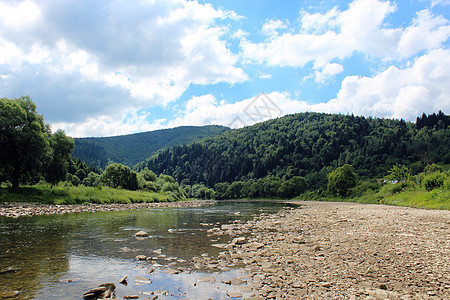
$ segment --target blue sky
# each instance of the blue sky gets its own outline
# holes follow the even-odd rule
[[[60,127],[73,137],[118,135],[179,126],[216,124],[238,127],[291,113],[311,111],[413,120],[423,112],[430,113],[441,110],[450,115],[450,0],[437,0],[271,1],[267,0],[187,1],[183,0],[101,1],[66,0],[22,1],[0,0],[0,97],[12,98],[29,94],[54,131]]]

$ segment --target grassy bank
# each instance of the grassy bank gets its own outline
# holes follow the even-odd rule
[[[7,187],[0,187],[0,202],[24,202],[33,203],[56,204],[72,204],[95,203],[130,203],[153,202],[169,202],[177,200],[171,192],[161,193],[162,194],[143,191],[132,191],[107,187],[66,186],[62,185],[53,186],[49,185],[36,185],[32,186],[22,186],[19,190],[15,191]]]
[[[450,190],[445,188],[438,189],[434,189],[430,191],[410,187],[393,193],[392,190],[388,188],[382,188],[378,191],[374,192],[370,192],[360,196],[350,197],[336,197],[312,195],[311,194],[306,196],[306,200],[333,201],[353,202],[371,204],[381,204],[430,209],[450,210]],[[304,200],[304,198],[300,198],[299,199]]]

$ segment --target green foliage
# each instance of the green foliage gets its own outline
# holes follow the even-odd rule
[[[433,164],[426,166],[424,170],[425,174],[429,174],[439,172],[444,172],[443,167],[442,167],[438,165],[433,163]]]
[[[159,150],[177,145],[187,144],[209,137],[218,135],[230,129],[222,126],[211,125],[198,127],[194,126],[187,126],[141,133],[113,137],[91,138],[79,138],[75,139],[75,149],[72,156],[82,160],[90,166],[95,166],[104,169],[108,162],[114,162],[126,165],[131,167],[140,162],[157,153]]]
[[[348,196],[351,189],[357,185],[357,176],[354,169],[352,165],[345,164],[345,165],[336,169],[328,174],[328,190],[332,195],[343,196]]]
[[[444,182],[448,179],[448,177],[445,173],[437,172],[436,173],[432,173],[428,175],[427,175],[423,178],[422,183],[426,190],[429,191],[434,190],[432,189],[440,188],[444,186]]]
[[[398,182],[407,180],[410,176],[411,171],[405,165],[395,164],[388,172],[388,174],[387,179],[393,181],[398,181]]]
[[[48,184],[43,185],[25,186],[16,191],[6,188],[0,188],[0,202],[27,202],[36,203],[59,204],[74,204],[97,203],[130,203],[153,202],[168,202],[177,201],[176,196],[169,194],[160,194],[141,191],[132,191],[121,189],[116,189],[108,187],[96,188],[97,187],[73,186],[60,184],[55,187]]]
[[[83,179],[82,184],[87,187],[96,187],[99,185],[100,181],[100,175],[96,173],[92,172],[91,172]]]
[[[128,167],[117,163],[114,163],[107,166],[105,170],[101,175],[100,179],[103,184],[110,187],[115,188],[122,188],[130,190],[136,190],[138,187],[137,174]]]
[[[362,196],[366,194],[371,194],[379,190],[381,185],[376,182],[366,181],[362,181],[355,187],[351,190],[351,196],[354,197],[358,197]]]
[[[282,184],[277,193],[280,197],[285,198],[291,198],[299,195],[305,192],[307,188],[306,180],[302,177],[298,176],[295,176],[290,179],[282,183]]]
[[[72,138],[67,136],[63,130],[58,130],[50,136],[49,140],[52,151],[52,155],[50,163],[46,167],[46,175],[45,177],[48,183],[56,184],[60,181],[64,181],[67,175],[70,156],[74,148],[74,142]],[[84,174],[77,173],[79,174],[74,174],[81,180],[83,180],[85,176],[81,177],[79,176]]]
[[[37,113],[36,106],[28,96],[13,99],[1,98],[0,102],[0,182],[10,180],[14,188],[18,188],[20,182],[32,177],[36,177],[42,169],[46,162],[50,160],[52,151],[49,141],[50,129],[44,122],[43,117]]]
[[[410,172],[419,173],[426,165],[444,160],[444,154],[450,153],[450,129],[448,125],[430,127],[426,126],[419,128],[413,123],[397,120],[356,117],[352,115],[339,115],[315,113],[300,113],[268,121],[244,128],[230,131],[189,145],[179,145],[163,150],[138,166],[138,170],[147,167],[158,174],[162,173],[171,175],[179,182],[190,185],[201,183],[210,188],[220,183],[240,181],[245,182],[253,181],[255,186],[244,186],[244,193],[254,195],[262,189],[258,186],[258,180],[269,175],[285,180],[298,176],[305,177],[310,190],[324,189],[327,184],[327,174],[340,166],[347,164],[352,165],[362,180],[384,177],[387,171],[397,164],[409,167],[414,166]]]

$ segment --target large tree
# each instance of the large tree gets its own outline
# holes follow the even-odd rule
[[[10,180],[14,188],[18,189],[20,181],[28,176],[37,174],[42,168],[45,162],[51,159],[51,149],[48,138],[50,133],[50,127],[44,123],[42,115],[38,114],[36,110],[36,106],[27,95],[22,97],[13,99],[1,98],[0,101],[0,168],[3,179]]]
[[[55,184],[66,179],[68,169],[69,161],[71,157],[71,154],[74,148],[74,142],[72,138],[67,136],[63,130],[58,130],[49,137],[50,145],[52,149],[52,156],[51,160],[46,167],[46,180],[51,183]],[[83,180],[85,176],[79,179]],[[85,171],[81,169],[77,171]]]
[[[49,125],[45,124],[43,116],[37,113],[35,105],[28,95],[13,99],[3,98],[0,99],[0,183],[7,180],[11,182],[14,189],[18,188],[20,183],[28,181],[31,179],[39,178],[42,173],[48,181],[52,183],[56,183],[65,179],[67,172],[67,167],[71,152],[73,151],[74,145],[73,139],[65,135],[64,131],[59,130],[52,134]]]
[[[328,174],[328,188],[329,192],[335,195],[342,196],[347,196],[352,188],[357,185],[357,176],[354,169],[352,165],[346,164],[341,167],[339,167],[333,171]]]

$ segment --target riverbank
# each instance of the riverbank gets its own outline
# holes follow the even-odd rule
[[[254,290],[255,296],[248,299],[450,299],[450,212],[439,210],[425,210],[413,208],[338,202],[299,202],[302,207],[283,210],[275,215],[262,215],[244,224],[231,224],[209,229],[210,235],[229,234],[235,238],[230,244],[216,246],[226,249],[216,257],[194,258],[195,268],[208,268],[213,270],[222,265],[235,265],[244,267],[248,275],[236,280],[238,284]]]
[[[137,203],[117,204],[83,204],[65,205],[45,204],[23,203],[24,202],[6,203],[0,204],[0,216],[11,217],[15,218],[23,216],[58,214],[81,212],[115,211],[135,209],[154,208],[179,207],[197,207],[214,204],[217,201],[209,200],[191,200],[189,201],[167,202]]]

